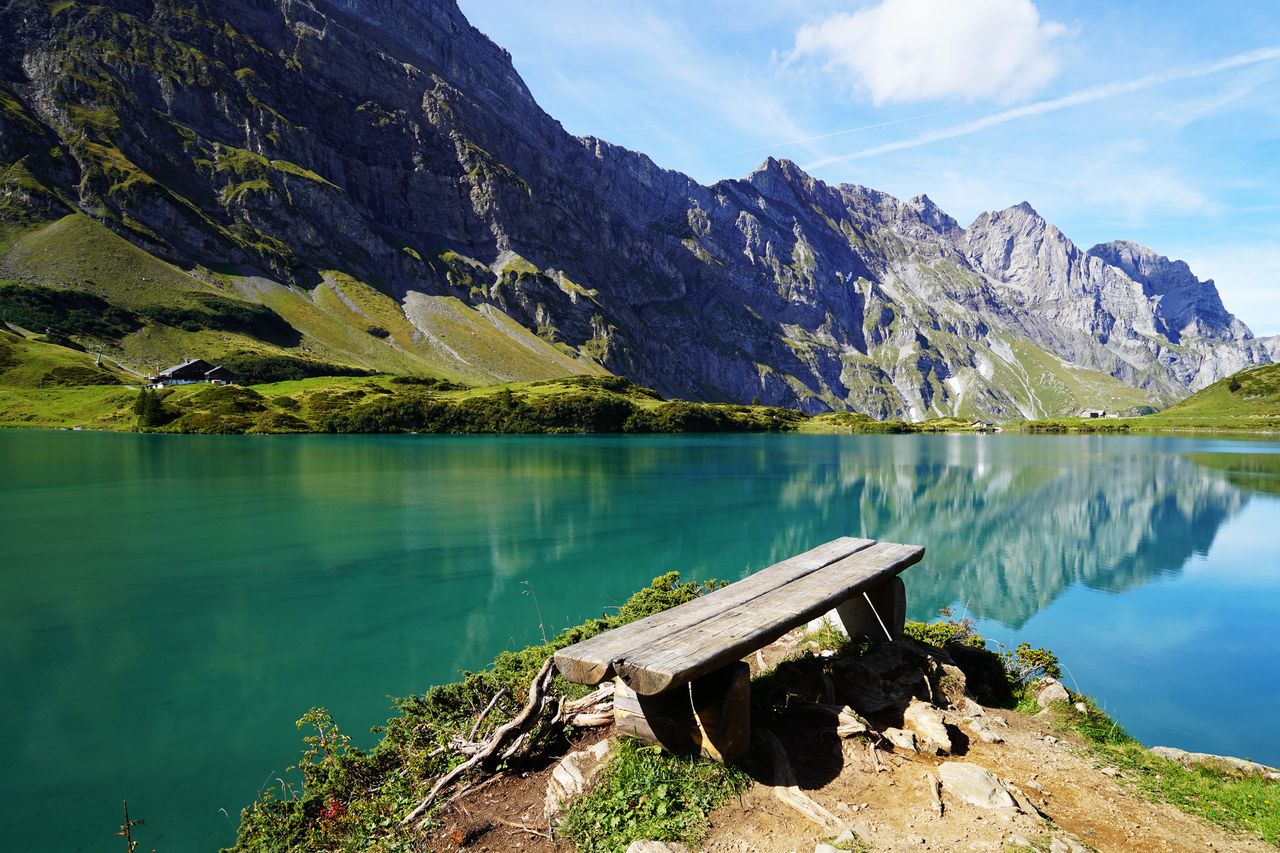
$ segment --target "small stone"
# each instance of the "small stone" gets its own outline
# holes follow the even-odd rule
[[[847,738],[870,733],[870,725],[849,706],[844,706],[839,712],[837,718],[837,735],[843,738]]]
[[[1013,834],[1006,839],[1006,843],[1012,846],[1025,848],[1029,848],[1033,846],[1031,841],[1024,836],[1017,834]]]
[[[897,749],[910,752],[919,752],[916,736],[914,733],[901,729],[889,727],[883,730],[882,735]]]
[[[1087,706],[1082,702],[1076,702],[1073,707],[1080,713],[1087,713]]]
[[[845,829],[835,840],[835,844],[840,845],[852,844],[857,841],[857,837],[855,833],[852,829]]]
[[[1054,745],[1058,743],[1058,739],[1052,735],[1048,735],[1043,738],[1044,742],[1050,745]]]
[[[840,849],[833,845],[825,843],[817,843],[814,848],[814,853],[840,853]]]
[[[1113,767],[1105,767],[1101,769],[1101,773],[1109,777],[1117,777],[1121,775],[1117,769]]]
[[[966,719],[965,724],[983,743],[1002,743],[1005,739],[999,734],[989,725],[984,717],[972,717]]]
[[[689,853],[688,848],[683,844],[672,842],[664,842],[649,840],[636,840],[628,847],[626,853]]]
[[[1075,839],[1068,836],[1057,836],[1052,839],[1050,847],[1050,853],[1090,853],[1089,848]]]
[[[1026,787],[1046,797],[1051,796],[1050,792],[1046,789],[1038,782],[1033,779],[1026,783]]]

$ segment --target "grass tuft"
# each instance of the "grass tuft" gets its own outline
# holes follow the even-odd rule
[[[631,737],[622,739],[599,784],[569,808],[560,827],[561,833],[573,842],[580,853],[612,853],[625,850],[634,839],[645,839],[696,844],[705,832],[709,813],[726,800],[741,793],[750,785],[750,777],[745,771],[704,758],[669,756],[659,747],[644,746]]]

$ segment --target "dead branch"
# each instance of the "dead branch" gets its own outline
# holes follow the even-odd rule
[[[474,741],[477,733],[483,721],[490,712],[507,693],[506,688],[501,688],[494,696],[485,708],[481,712],[477,718],[474,725],[467,738],[468,741]]]
[[[886,769],[879,760],[875,742],[868,743],[868,750],[874,766],[877,773],[886,771]]]
[[[607,726],[614,722],[614,716],[612,710],[588,713],[578,713],[567,716],[565,721],[567,725],[579,728],[589,728]]]
[[[608,680],[595,691],[583,697],[565,703],[565,712],[574,713],[599,705],[610,703],[615,692],[615,683]]]
[[[488,818],[508,827],[523,831],[532,835],[550,840],[552,837],[549,831],[543,831],[527,825],[506,820],[496,816],[492,816]]]
[[[527,739],[527,726],[538,717],[547,704],[548,694],[554,674],[554,657],[548,657],[541,669],[530,685],[528,701],[517,716],[496,730],[483,744],[481,749],[469,759],[440,778],[426,797],[402,819],[401,824],[408,824],[422,816],[445,788],[474,767],[498,753],[508,757],[511,753],[507,747],[514,736],[520,743]]]

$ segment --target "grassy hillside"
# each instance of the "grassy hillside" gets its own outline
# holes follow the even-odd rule
[[[132,377],[107,362],[98,367],[93,356],[64,347],[27,339],[0,327],[0,427],[26,426],[131,429],[135,421],[129,409],[138,393],[125,385]]]
[[[1280,363],[1253,367],[1221,380],[1163,411],[1139,417],[1115,419],[1097,419],[1063,418],[1029,422],[1019,425],[1024,430],[1038,432],[1117,432],[1140,431],[1245,431],[1266,432],[1280,430]]]
[[[1197,429],[1212,428],[1269,430],[1280,429],[1280,363],[1249,368],[1210,386],[1160,413],[1143,418],[1142,422],[1170,429],[1179,428]]]
[[[498,312],[474,308],[456,299],[413,294],[406,306],[376,288],[339,271],[327,271],[314,288],[289,287],[268,279],[203,268],[181,269],[131,244],[88,216],[72,214],[55,221],[0,230],[0,318],[38,333],[51,326],[81,346],[101,347],[111,357],[141,374],[192,356],[218,362],[231,353],[262,358],[292,358],[350,369],[396,374],[431,374],[474,385],[607,372],[589,359],[556,347]],[[77,308],[83,322],[67,324],[66,319]],[[87,322],[95,315],[109,316],[111,323]]]

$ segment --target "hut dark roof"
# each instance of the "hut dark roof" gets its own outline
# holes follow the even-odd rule
[[[157,372],[157,379],[203,379],[206,373],[215,367],[202,359],[187,359],[181,363]]]

